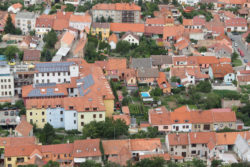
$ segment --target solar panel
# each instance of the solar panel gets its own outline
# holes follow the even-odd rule
[[[53,62],[51,63],[40,63],[36,64],[36,70],[38,70],[40,72],[62,72],[69,71],[69,66],[74,64],[74,62]]]
[[[40,84],[35,84],[35,88],[48,87],[52,87],[56,86],[56,83],[38,83]]]
[[[65,94],[63,93],[55,93],[53,88],[47,88],[46,93],[43,93],[43,95],[40,91],[40,89],[33,89],[28,95],[28,97],[40,97],[55,96],[62,96]]]

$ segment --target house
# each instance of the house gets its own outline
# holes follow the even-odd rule
[[[21,138],[21,136],[25,137],[29,136],[33,136],[33,126],[29,123],[26,121],[26,116],[24,116],[21,118],[21,122],[16,126],[15,131],[15,136],[20,136]]]
[[[118,41],[118,39],[117,35],[113,33],[113,35],[112,33],[109,37],[109,41],[108,39],[109,44],[111,47],[111,49],[116,49],[116,45]]]
[[[162,90],[164,94],[170,94],[171,92],[171,83],[170,85],[166,78],[166,74],[163,72],[159,72],[159,78],[157,80],[158,85],[161,90]]]
[[[61,47],[70,48],[71,48],[75,39],[75,38],[74,34],[70,33],[71,32],[66,32],[63,36],[60,42]]]
[[[141,7],[137,5],[134,3],[117,3],[111,4],[101,3],[93,6],[91,10],[93,19],[94,21],[101,19],[102,17],[109,22],[111,22],[108,20],[112,20],[112,22],[117,23],[139,23],[140,21]]]
[[[131,32],[139,36],[142,36],[144,34],[145,30],[144,24],[138,23],[110,23],[110,31],[112,31],[114,33],[119,34],[125,32],[125,33],[127,32]]]
[[[15,126],[20,122],[19,111],[18,109],[5,108],[0,110],[0,127],[5,127],[9,125],[10,126]],[[3,102],[8,102],[8,97],[7,99],[5,96],[6,101],[0,101]],[[10,100],[9,102],[11,102],[11,98]],[[4,89],[3,90],[4,92]]]
[[[139,84],[146,84],[150,86],[151,85],[155,85],[157,84],[157,80],[159,77],[159,73],[158,69],[148,68],[141,68],[137,69],[137,80]]]
[[[85,49],[87,42],[87,41],[86,37],[84,37],[80,39],[79,38],[78,42],[75,47],[73,51],[74,57],[83,58],[84,58]]]
[[[130,32],[126,32],[122,37],[121,40],[129,42],[131,45],[139,45],[139,40],[140,40],[138,36]]]
[[[227,84],[233,83],[232,82],[236,79],[233,68],[232,68],[231,64],[215,64],[209,67],[209,75],[211,79],[220,80]]]
[[[36,32],[36,36],[42,39],[43,39],[44,35],[51,31],[54,23],[55,17],[54,15],[48,15],[42,14],[44,15],[40,15],[36,20],[35,30]]]
[[[186,29],[202,29],[205,25],[206,21],[203,16],[196,16],[192,19],[183,19],[183,24]]]
[[[187,55],[191,53],[190,50],[190,43],[189,39],[188,39],[181,37],[177,39],[175,44],[174,45],[174,46],[179,54],[182,54]]]
[[[234,151],[241,160],[244,161],[250,162],[250,147],[247,140],[245,140],[242,136],[238,134],[237,138],[236,139],[235,144],[233,149]]]
[[[134,69],[124,69],[126,70],[122,70],[120,74],[120,80],[124,80],[124,81],[126,85],[126,87],[129,93],[130,92],[136,90],[137,90],[137,85],[136,70]]]
[[[245,70],[237,71],[237,74],[236,79],[239,85],[246,85],[250,84],[250,68],[249,70]]]
[[[154,68],[158,68],[160,70],[164,70],[171,67],[173,63],[172,62],[172,58],[171,56],[163,55],[151,55],[152,63],[152,67]]]
[[[100,150],[100,139],[89,139],[85,140],[78,140],[74,141],[74,145],[73,152],[72,156],[74,157],[74,161],[73,159],[75,165],[85,162],[87,160],[92,160],[98,163],[99,163],[103,160],[101,158],[102,154]]]
[[[247,30],[247,20],[244,18],[232,18],[228,20],[225,20],[225,31],[230,32],[234,31],[241,32],[246,32]]]
[[[22,9],[23,5],[19,3],[16,3],[12,5],[8,8],[8,12],[16,13],[20,11]]]
[[[37,15],[35,13],[31,12],[19,12],[16,14],[15,21],[15,26],[16,28],[20,28],[22,31],[22,32],[24,35],[29,33],[30,31],[35,30],[36,21]]]
[[[130,68],[134,69],[143,68],[151,68],[152,66],[152,59],[150,58],[133,58],[131,59],[130,60]]]
[[[1,80],[0,85],[0,97],[5,97],[3,98],[9,97],[13,97],[14,95],[14,77],[12,73],[11,72],[10,66],[8,65],[6,61],[0,61],[0,82]]]
[[[80,0],[65,0],[64,3],[65,4],[71,4],[75,6],[78,6],[80,4]]]
[[[165,26],[163,32],[163,40],[166,41],[174,40],[177,38],[175,37],[181,36],[182,36],[182,35],[184,32],[184,26],[182,25],[176,25],[172,26]]]
[[[86,13],[82,14],[84,15],[76,15],[72,14],[69,19],[69,26],[79,30],[81,31],[85,29],[86,28],[90,29],[92,20],[90,15]]]
[[[190,29],[189,32],[189,39],[200,40],[204,40],[204,34],[203,30],[199,29]],[[223,31],[224,33],[224,28]]]
[[[24,62],[33,64],[37,62],[40,62],[41,56],[41,52],[38,50],[31,50],[25,49],[24,52],[23,56],[23,60]]]
[[[170,132],[171,130],[171,126],[172,128],[171,123],[170,112],[163,106],[161,107],[159,107],[154,109],[150,109],[148,113],[149,123],[151,126],[156,127],[157,127],[159,132]]]
[[[101,23],[93,22],[91,28],[91,34],[94,35],[99,36],[99,34],[102,39],[103,40],[107,40],[109,39],[110,29],[110,24],[108,23]]]
[[[106,70],[106,76],[107,74],[108,78],[115,79],[120,79],[125,76],[124,75],[123,73],[122,75],[122,70],[123,72],[126,68],[127,70],[127,62],[126,58],[109,58],[105,67],[104,68],[105,72]]]
[[[33,5],[38,4],[42,1],[38,0],[24,0],[24,6],[27,7]]]
[[[20,48],[25,49],[36,49],[37,45],[38,47],[39,42],[39,38],[34,36],[25,36],[21,42],[21,44],[19,46]]]
[[[54,30],[59,33],[61,33],[59,34],[63,33],[63,31],[69,28],[69,24],[71,15],[73,15],[73,12],[63,12],[59,11],[61,12],[58,11],[55,15],[55,18],[53,26],[53,30]]]
[[[182,4],[185,5],[183,4],[193,6],[197,5],[200,1],[201,0],[178,0],[178,3]]]
[[[231,58],[231,53],[232,55],[233,51],[232,47],[225,44],[224,44],[217,43],[209,47],[209,51],[210,50],[215,53],[216,56],[218,57],[222,57],[222,58],[224,57],[229,58],[227,57]]]

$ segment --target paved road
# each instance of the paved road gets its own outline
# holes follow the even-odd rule
[[[233,47],[237,52],[238,54],[238,48],[239,48],[243,51],[245,56],[242,58],[241,56],[242,62],[244,62],[243,59],[247,59],[249,63],[250,61],[250,50],[247,50],[246,46],[242,40],[241,35],[233,35],[232,33],[228,33],[228,35],[231,39],[235,40],[233,42]],[[235,42],[238,44],[238,47],[235,47]]]

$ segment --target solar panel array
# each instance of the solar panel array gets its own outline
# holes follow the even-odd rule
[[[54,63],[40,63],[36,64],[36,70],[40,72],[65,72],[69,71],[69,66],[74,64],[74,62],[58,62]]]
[[[35,84],[35,88],[49,87],[53,87],[56,86],[56,83],[38,83],[40,84]]]
[[[47,88],[45,93],[41,93],[40,89],[33,89],[28,95],[28,97],[42,97],[57,96],[62,96],[65,94],[63,93],[55,93],[53,88]]]
[[[83,84],[78,86],[78,88],[80,96],[84,96],[88,94],[91,90],[89,89],[88,88],[93,85],[94,85],[94,82],[92,74],[91,74],[89,75],[88,75],[85,77],[77,80],[77,83],[83,83]]]

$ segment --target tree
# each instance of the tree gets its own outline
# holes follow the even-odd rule
[[[106,21],[103,15],[100,20],[100,22],[105,23]]]
[[[55,131],[53,127],[48,123],[47,122],[42,130],[42,132],[39,139],[40,139],[40,141],[44,144],[52,144],[55,137]]]
[[[107,22],[112,23],[113,21],[113,20],[109,15]]]
[[[163,91],[158,87],[155,88],[150,91],[150,95],[153,96],[162,96],[163,95]]]
[[[231,56],[232,62],[238,59],[239,55],[235,52],[233,52]]]
[[[212,3],[208,3],[207,7],[208,7],[209,10],[212,10],[214,8],[214,4]]]
[[[204,161],[197,159],[193,159],[192,163],[194,167],[206,167],[205,163],[204,162]]]
[[[116,48],[116,52],[123,54],[126,54],[130,49],[130,43],[126,41],[122,41],[122,40],[118,42]]]
[[[16,58],[16,54],[18,54],[19,50],[16,46],[7,46],[5,49],[4,53],[9,61]]]
[[[80,167],[100,167],[103,166],[99,163],[96,163],[96,162],[92,160],[88,160],[85,162],[80,164]]]
[[[106,167],[121,167],[121,165],[113,162],[108,162],[103,166]]]
[[[246,40],[249,44],[250,43],[250,32],[246,38]]]
[[[205,107],[203,108],[207,109],[216,108],[220,108],[221,106],[221,100],[220,96],[214,93],[209,93],[207,96],[207,97],[203,103],[204,105],[205,103]]]
[[[218,167],[222,165],[222,162],[223,161],[219,160],[214,159],[211,164],[211,167]]]
[[[43,40],[45,43],[45,47],[48,48],[54,48],[54,46],[58,39],[57,38],[56,32],[52,29],[49,33],[44,36]]]
[[[42,167],[59,167],[61,165],[57,162],[53,161],[50,160],[47,164]]]
[[[4,29],[5,34],[6,33],[15,34],[16,31],[15,28],[14,24],[12,23],[12,19],[9,13],[7,19]]]
[[[200,53],[205,52],[207,52],[207,48],[205,47],[202,47],[198,48],[198,50]]]
[[[183,22],[183,18],[184,17],[180,16],[176,19],[182,24]]]
[[[176,76],[172,76],[174,77],[171,77],[171,82],[175,82],[180,83],[181,82],[179,77],[178,79]]]
[[[207,93],[211,92],[212,88],[212,87],[209,81],[202,81],[198,83],[196,87],[197,91]]]
[[[71,4],[66,4],[66,7],[64,11],[69,12],[74,12],[75,10],[75,6]]]
[[[167,163],[166,162],[163,158],[159,157],[155,157],[151,159],[145,158],[147,159],[143,159],[135,164],[134,167],[165,167],[163,166]]]

